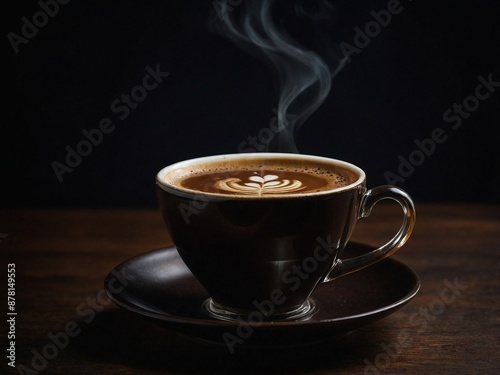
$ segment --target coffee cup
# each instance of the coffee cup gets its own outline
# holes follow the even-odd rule
[[[200,308],[212,318],[230,321],[241,320],[258,309],[264,319],[271,321],[307,319],[319,308],[311,295],[318,284],[331,281],[346,274],[357,271],[391,255],[403,246],[411,234],[415,221],[415,209],[411,198],[401,188],[386,185],[367,190],[365,173],[358,166],[342,161],[318,156],[280,153],[249,153],[211,156],[182,161],[163,168],[156,176],[157,195],[160,207],[168,232],[185,264],[204,287],[210,296]],[[344,259],[342,253],[354,229],[357,220],[368,216],[376,203],[385,199],[391,199],[399,203],[403,211],[402,224],[395,236],[384,245],[363,255]]]

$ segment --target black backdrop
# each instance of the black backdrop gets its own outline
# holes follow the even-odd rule
[[[161,167],[185,158],[241,151],[252,136],[262,145],[262,129],[271,127],[278,96],[273,70],[205,27],[215,1],[111,0],[107,1],[43,0],[2,3],[2,77],[3,81],[0,142],[1,150],[1,207],[155,207],[154,176]],[[350,1],[336,0],[335,39],[353,47],[351,61],[332,82],[332,91],[323,105],[309,118],[297,135],[299,152],[343,159],[362,167],[367,173],[369,186],[393,182],[407,190],[417,201],[444,201],[497,202],[499,197],[499,101],[500,61],[499,2],[495,0],[430,2],[402,0],[388,25],[377,30],[372,13],[398,4],[397,0]],[[357,27],[364,30],[370,23],[372,36],[366,46],[356,39]],[[301,35],[300,25],[291,23],[290,34]],[[235,13],[247,5],[233,0]],[[133,95],[138,100],[127,103],[122,95]],[[78,148],[84,157],[67,155]],[[95,137],[92,145],[85,134]]]

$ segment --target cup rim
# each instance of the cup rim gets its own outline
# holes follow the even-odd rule
[[[229,199],[237,199],[252,200],[298,198],[323,196],[350,190],[357,187],[361,184],[366,181],[366,174],[362,169],[351,163],[337,159],[314,155],[287,153],[261,152],[263,153],[246,153],[224,154],[214,155],[194,158],[181,161],[171,164],[161,169],[156,176],[156,184],[163,190],[169,192],[175,192],[189,197],[196,196],[202,196]],[[204,163],[239,160],[243,159],[274,160],[281,158],[285,158],[293,160],[308,161],[315,161],[330,164],[334,164],[355,174],[358,178],[348,185],[331,189],[316,192],[264,195],[257,197],[253,195],[231,195],[190,189],[171,184],[163,178],[169,173],[174,170]]]

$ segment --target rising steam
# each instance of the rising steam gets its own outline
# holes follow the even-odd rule
[[[254,1],[239,5],[236,9],[228,6],[226,1],[220,1],[219,17],[212,22],[215,29],[231,40],[239,47],[248,52],[252,52],[272,64],[278,71],[280,94],[277,110],[278,123],[281,130],[279,134],[278,147],[279,151],[288,152],[298,152],[294,139],[294,135],[309,116],[323,103],[330,91],[332,78],[343,68],[347,61],[345,55],[330,62],[331,68],[316,52],[304,48],[286,32],[282,26],[278,27],[274,21],[272,11],[274,0]],[[321,21],[327,10],[333,9],[329,3],[321,0],[315,12],[308,12],[299,6],[295,8],[296,14],[302,17],[308,17],[315,22]]]

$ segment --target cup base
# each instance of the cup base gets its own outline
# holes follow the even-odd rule
[[[209,298],[202,303],[202,310],[209,316],[219,320],[234,322],[236,321],[240,322],[242,321],[251,324],[258,324],[267,321],[279,321],[302,320],[307,320],[317,312],[317,305],[314,299],[309,298],[300,306],[292,310],[273,314],[267,314],[257,309],[251,311],[245,310],[238,310],[228,309],[213,301],[212,298]]]

